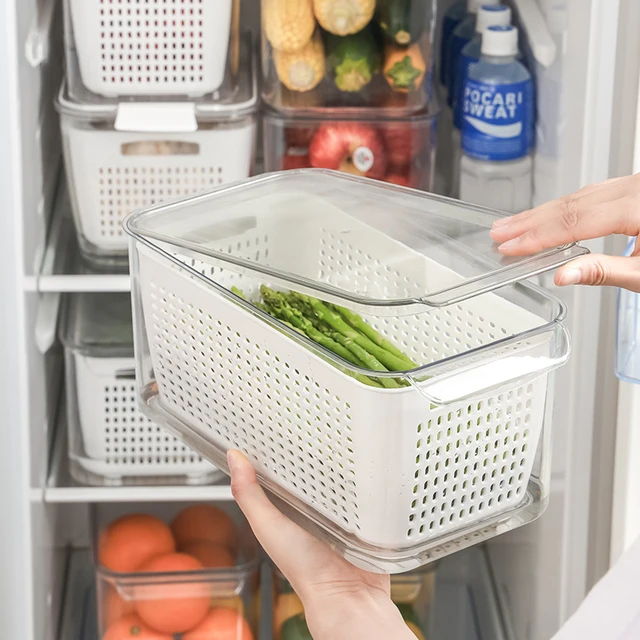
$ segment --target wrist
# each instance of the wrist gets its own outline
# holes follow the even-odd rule
[[[306,620],[314,640],[351,640],[355,638],[366,638],[370,640],[415,640],[415,637],[405,623],[398,609],[386,594],[375,595],[370,592],[364,592],[329,598],[318,597],[304,603]]]

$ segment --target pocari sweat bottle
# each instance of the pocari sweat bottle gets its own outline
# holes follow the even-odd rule
[[[463,48],[474,37],[476,30],[476,18],[480,7],[484,5],[500,5],[502,0],[467,0],[467,14],[454,29],[451,38],[451,42],[449,46],[447,78],[448,106],[452,108],[460,56]]]
[[[441,112],[438,125],[437,144],[438,153],[437,162],[438,173],[442,178],[444,193],[451,195],[453,191],[453,179],[452,170],[453,162],[451,141],[453,130],[453,96],[460,54],[465,45],[470,41],[475,32],[476,15],[480,6],[484,4],[499,5],[501,0],[466,0],[466,15],[453,30],[444,56],[446,67],[445,71],[447,103]]]
[[[440,67],[439,74],[440,84],[446,88],[448,80],[450,45],[453,31],[466,15],[467,9],[467,0],[457,0],[447,11],[443,16],[440,46]]]
[[[479,61],[481,55],[482,33],[491,26],[507,26],[511,24],[511,8],[505,5],[490,5],[484,4],[478,10],[475,27],[476,31],[475,35],[463,48],[459,59],[456,82],[454,89],[453,104],[454,124],[452,134],[452,182],[451,193],[452,197],[459,197],[460,166],[461,154],[462,106],[461,97],[470,65]]]
[[[462,97],[462,111],[463,115],[460,196],[462,200],[510,212],[516,212],[530,208],[532,197],[532,159],[531,155],[534,123],[534,89],[531,75],[524,65],[517,60],[518,48],[518,29],[512,26],[491,26],[482,35],[481,60],[470,66]]]

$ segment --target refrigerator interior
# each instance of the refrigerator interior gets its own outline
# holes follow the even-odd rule
[[[129,291],[128,275],[87,273],[80,263],[61,172],[59,128],[52,102],[62,76],[61,3],[54,0],[1,0],[0,81],[4,96],[0,103],[0,147],[2,154],[0,184],[3,206],[0,263],[4,311],[2,315],[2,381],[0,401],[5,417],[3,445],[0,451],[3,522],[0,550],[5,595],[0,603],[0,621],[5,636],[50,640],[84,637],[80,627],[92,613],[85,605],[92,581],[88,555],[88,503],[121,502],[231,500],[229,485],[180,487],[82,487],[70,478],[66,464],[62,351],[55,338],[63,294],[81,291]],[[614,449],[611,431],[616,419],[617,390],[612,363],[613,320],[611,292],[584,289],[557,292],[569,306],[569,327],[573,341],[573,358],[557,377],[551,502],[545,515],[534,524],[447,559],[439,576],[434,638],[516,640],[546,640],[576,608],[590,586],[608,567]],[[544,199],[570,192],[586,184],[631,171],[630,134],[634,127],[639,62],[633,62],[633,41],[640,19],[633,0],[539,0],[554,13],[545,33],[555,44],[555,63],[549,68],[545,107],[558,116],[548,134],[555,137],[556,155],[545,159],[544,176],[536,184],[536,192]],[[243,21],[257,29],[257,0],[243,0]],[[605,243],[594,240],[589,247],[600,252]],[[530,4],[531,0],[513,0],[516,7]],[[541,283],[552,287],[550,277],[544,276]]]

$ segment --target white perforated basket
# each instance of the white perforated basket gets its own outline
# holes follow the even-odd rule
[[[92,126],[70,116],[62,115],[61,123],[65,144],[65,162],[74,215],[83,254],[91,260],[99,260],[103,257],[126,257],[127,242],[122,227],[122,219],[133,210],[150,206],[155,203],[187,196],[248,177],[252,167],[255,132],[255,118],[249,117],[234,123],[202,125],[198,131],[191,133],[133,133],[117,131],[110,127]]]
[[[218,470],[171,435],[144,416],[137,404],[135,379],[131,375],[135,364],[133,358],[115,358],[93,357],[75,353],[70,355],[70,362],[74,368],[75,389],[70,398],[71,402],[76,401],[78,407],[72,407],[78,423],[70,426],[79,429],[80,434],[72,434],[71,441],[77,443],[71,450],[72,459],[86,471],[95,476],[113,481],[130,478],[171,476],[195,483],[209,482],[220,474]]]
[[[233,0],[67,0],[82,81],[90,91],[107,96],[130,95],[175,95],[200,96],[217,90],[223,83],[230,37]]]
[[[549,372],[560,362],[527,376],[516,367],[548,356],[550,335],[565,334],[559,326],[549,327],[542,318],[493,293],[398,318],[384,314],[366,319],[417,362],[429,363],[467,354],[467,358],[426,382],[408,374],[412,386],[394,390],[365,386],[279,327],[274,327],[226,291],[235,285],[251,298],[266,279],[247,269],[233,269],[212,257],[203,262],[166,245],[137,241],[134,263],[138,301],[137,320],[145,326],[137,345],[139,366],[153,367],[153,383],[144,390],[150,413],[164,412],[168,423],[212,456],[235,447],[247,452],[267,486],[339,537],[382,552],[421,548],[473,532],[534,500],[528,491],[545,421]],[[339,282],[341,288],[402,297],[417,287],[434,291],[463,279],[460,275],[323,203],[318,215],[307,215],[301,223],[264,197],[260,207],[273,213],[256,216],[251,227],[240,235],[206,242],[205,248],[327,282]],[[530,337],[514,343],[506,338],[529,333]],[[440,405],[426,398],[444,397]],[[381,278],[380,264],[388,264]]]

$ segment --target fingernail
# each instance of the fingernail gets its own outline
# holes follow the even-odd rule
[[[238,468],[241,463],[241,454],[236,450],[229,450],[227,453],[227,460],[230,471],[232,473]]]
[[[493,223],[493,227],[498,227],[503,226],[507,224],[511,221],[511,217],[505,217],[497,219]]]
[[[499,246],[499,250],[503,252],[510,251],[516,248],[520,243],[520,238],[516,238],[504,243]]]
[[[560,286],[566,286],[578,284],[580,283],[582,278],[580,270],[575,268],[569,268],[560,273],[557,280],[557,284]]]

